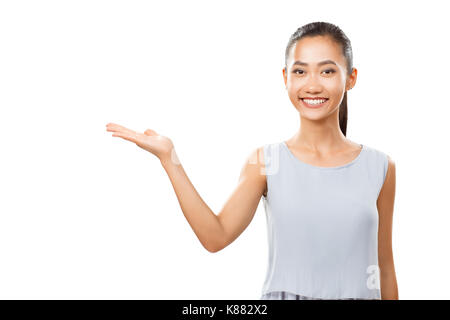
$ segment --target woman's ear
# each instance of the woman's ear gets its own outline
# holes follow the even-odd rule
[[[347,86],[346,90],[350,90],[351,89],[355,86],[357,75],[357,70],[356,68],[352,68],[352,72],[347,79],[347,83],[346,88]]]

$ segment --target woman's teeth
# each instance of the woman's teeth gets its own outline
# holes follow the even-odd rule
[[[301,99],[305,102],[312,105],[318,105],[323,103],[328,100],[327,99],[323,99],[319,100],[317,99],[310,100],[312,99]]]

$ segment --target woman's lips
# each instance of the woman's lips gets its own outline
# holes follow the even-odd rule
[[[308,108],[316,109],[321,107],[325,105],[328,101],[330,99],[326,99],[323,103],[319,104],[313,104],[315,105],[309,104],[302,99],[300,99],[304,106]]]

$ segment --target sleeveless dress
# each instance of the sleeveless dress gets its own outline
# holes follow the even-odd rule
[[[378,262],[378,218],[377,199],[385,179],[388,166],[388,159],[385,153],[362,144],[361,150],[357,157],[347,164],[334,167],[318,167],[303,162],[294,155],[284,142],[263,145],[267,185],[267,196],[262,196],[266,215],[268,240],[268,259],[266,275],[260,299],[295,299],[299,300],[326,299],[351,300],[366,299],[381,299],[380,281]]]

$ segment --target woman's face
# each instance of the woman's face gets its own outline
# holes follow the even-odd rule
[[[312,119],[324,118],[334,112],[338,109],[343,98],[345,91],[350,89],[355,85],[357,70],[354,68],[351,76],[347,76],[346,65],[346,61],[343,55],[341,47],[329,37],[325,36],[315,36],[313,37],[306,37],[298,41],[292,46],[287,63],[287,72],[283,68],[283,75],[290,100],[302,116]],[[310,105],[301,99],[308,98],[324,98],[328,99],[324,103],[317,105]]]

